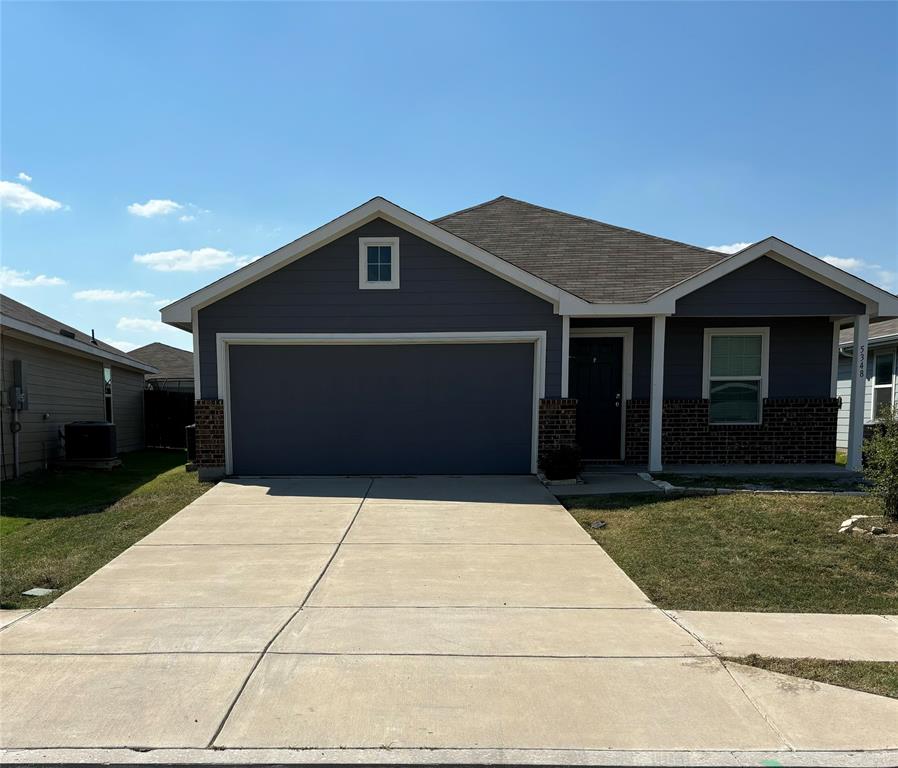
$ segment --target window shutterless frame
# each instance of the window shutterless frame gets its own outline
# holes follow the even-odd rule
[[[898,349],[891,350],[879,350],[874,353],[872,370],[870,372],[872,376],[871,406],[869,416],[871,420],[875,420],[879,417],[877,403],[879,394],[879,409],[884,405],[881,398],[885,397],[885,405],[894,408],[895,400],[896,360]],[[887,361],[886,381],[880,383],[878,375],[880,371],[881,360]]]
[[[712,338],[716,336],[760,336],[761,340],[760,376],[741,375],[737,376],[714,376],[713,381],[740,381],[755,380],[759,381],[759,395],[758,418],[756,422],[727,422],[719,421],[711,423],[718,425],[729,424],[747,425],[763,423],[763,402],[768,396],[769,372],[769,327],[738,327],[734,328],[710,327],[704,330],[702,389],[702,399],[710,400],[710,394],[712,380],[711,373],[711,356]]]
[[[359,289],[400,289],[400,250],[398,237],[367,237],[359,239]],[[369,280],[369,270],[368,251],[369,247],[388,247],[390,251],[389,264],[390,280]],[[378,264],[382,263],[382,256],[378,259]]]

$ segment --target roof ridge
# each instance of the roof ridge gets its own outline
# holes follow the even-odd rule
[[[501,195],[488,201],[455,211],[449,213],[430,221],[435,224],[445,219],[491,205],[503,199],[514,200],[514,198],[511,198],[504,195]],[[519,203],[523,201],[515,201]]]
[[[513,202],[544,211],[591,223],[598,224],[615,230],[632,234],[671,244],[691,248],[706,253],[713,254],[724,259],[728,254],[724,254],[717,251],[681,241],[650,234],[642,231],[616,225],[596,219],[551,208],[515,198],[503,196],[501,197]]]

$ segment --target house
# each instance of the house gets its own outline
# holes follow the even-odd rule
[[[194,382],[193,353],[162,343],[156,342],[132,350],[129,354],[132,358],[139,360],[152,366],[157,369],[157,373],[147,373],[145,377],[147,387],[154,390],[174,392],[194,392]]]
[[[898,316],[898,298],[772,236],[730,256],[503,197],[430,221],[378,197],[161,310],[163,322],[192,332],[196,365],[197,462],[202,474],[467,473],[526,473],[535,471],[541,454],[577,441],[585,459],[647,465],[656,472],[664,463],[833,462],[836,449],[838,322],[851,320],[863,349],[869,320]],[[859,465],[863,412],[851,409],[850,464]]]
[[[883,406],[898,406],[898,318],[870,324],[865,367],[865,380],[863,414],[865,423],[874,422]],[[838,394],[842,401],[838,419],[837,447],[844,449],[848,447],[849,419],[851,396],[851,381],[853,332],[850,328],[841,330],[838,372]]]
[[[124,452],[143,448],[143,402],[144,374],[156,372],[154,368],[95,338],[5,296],[0,296],[0,359],[2,363],[2,405],[0,409],[0,429],[3,479],[16,475],[16,442],[18,446],[18,472],[22,473],[45,467],[62,456],[61,429],[69,422],[84,420],[108,420],[116,425],[118,452]],[[20,386],[27,409],[13,412],[11,387]],[[15,421],[21,425],[16,439],[12,425]]]

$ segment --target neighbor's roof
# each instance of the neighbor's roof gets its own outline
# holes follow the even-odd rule
[[[188,351],[161,343],[155,342],[133,350],[128,354],[135,358],[151,365],[158,369],[158,373],[147,375],[151,379],[194,379],[193,358],[193,353]]]
[[[870,323],[868,338],[868,342],[874,342],[880,339],[884,340],[894,338],[898,339],[898,318]],[[853,340],[853,326],[841,329],[840,338],[840,345],[852,344]]]
[[[4,295],[0,295],[0,323],[8,328],[53,342],[77,351],[117,362],[124,366],[135,368],[148,372],[156,371],[154,367],[134,358],[117,348],[98,340],[94,340],[88,335],[71,326],[54,319]],[[65,331],[69,335],[64,335],[61,331]]]
[[[710,250],[654,236],[501,196],[488,202],[435,219],[433,223],[536,276],[590,302],[641,302],[720,261],[727,256]]]

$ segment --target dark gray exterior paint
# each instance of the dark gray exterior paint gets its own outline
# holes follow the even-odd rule
[[[546,394],[550,397],[560,395],[561,317],[555,314],[551,304],[384,220],[375,220],[199,311],[201,388],[203,398],[217,398],[215,334],[221,332],[342,333],[531,330],[547,330]],[[400,237],[401,288],[397,290],[360,290],[358,286],[358,238],[370,236]]]
[[[761,257],[741,268],[679,299],[676,304],[676,315],[682,317],[793,316],[856,315],[866,311],[863,304],[768,257]]]
[[[831,382],[832,325],[828,318],[780,318],[760,317],[752,318],[700,319],[668,317],[666,327],[664,398],[669,399],[693,399],[702,397],[704,329],[708,327],[732,327],[753,326],[770,327],[769,397],[829,397]],[[651,320],[642,318],[620,318],[597,320],[577,319],[571,321],[571,327],[634,327],[632,392],[634,400],[650,398],[651,356]]]
[[[503,344],[445,344],[303,346],[235,345],[230,348],[233,466],[235,474],[398,474],[530,473],[531,460],[533,344],[507,343]]]
[[[664,395],[665,399],[689,399],[702,397],[704,331],[705,327],[718,327],[765,326],[770,328],[769,371],[769,398],[798,397],[828,397],[830,393],[833,328],[828,318],[812,318],[747,318],[719,320],[703,319],[669,318],[666,330]]]

